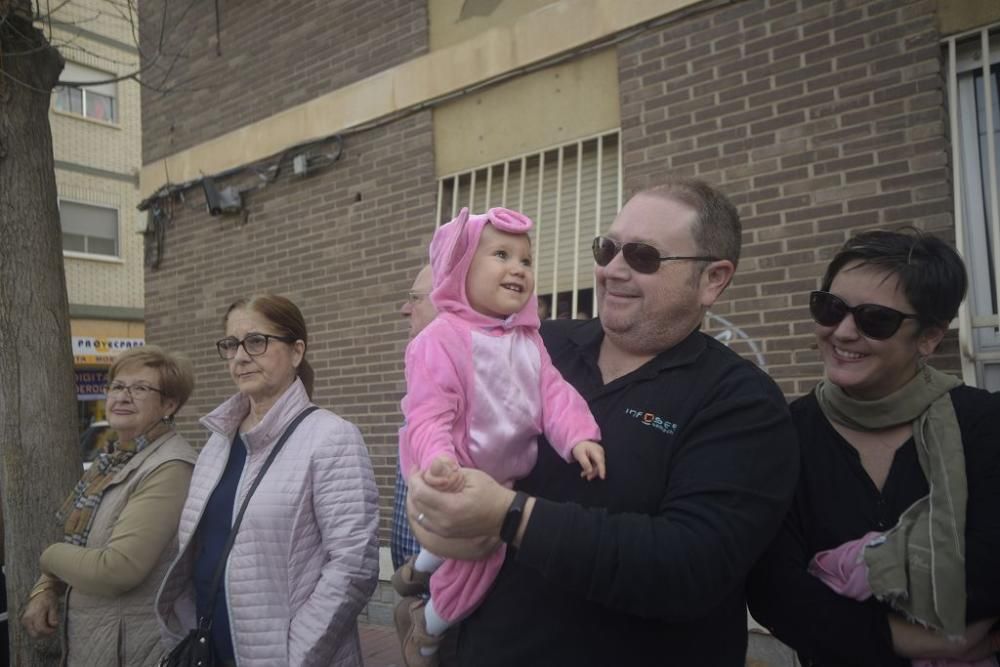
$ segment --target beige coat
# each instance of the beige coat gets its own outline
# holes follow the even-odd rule
[[[63,623],[63,665],[74,667],[118,666],[137,667],[157,664],[163,653],[153,602],[160,583],[177,550],[176,528],[197,454],[179,434],[168,433],[138,454],[119,472],[102,498],[85,547],[57,543],[46,549],[41,559],[42,567],[69,584]]]

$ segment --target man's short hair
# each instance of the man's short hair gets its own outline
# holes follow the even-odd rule
[[[702,180],[679,177],[669,177],[666,182],[636,193],[672,199],[688,206],[696,211],[697,217],[691,232],[699,253],[729,260],[737,267],[740,255],[742,227],[737,209],[726,196]]]

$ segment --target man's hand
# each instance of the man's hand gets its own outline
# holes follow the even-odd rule
[[[30,636],[34,638],[46,637],[54,634],[59,624],[59,602],[57,593],[50,589],[38,594],[28,602],[21,617],[21,623]]]
[[[408,511],[411,522],[439,536],[450,538],[491,537],[498,536],[506,511],[513,499],[514,492],[503,487],[484,472],[469,468],[458,468],[462,484],[459,492],[442,492],[433,487],[429,482],[430,473],[415,473],[409,478]]]
[[[457,472],[462,485],[457,492],[440,491],[428,482],[429,473],[415,473],[408,479],[407,510],[412,530],[421,546],[442,557],[464,560],[480,560],[490,555],[499,545],[499,528],[514,493],[499,485],[486,474],[474,469],[458,468]],[[489,526],[493,523],[492,513],[485,508],[493,503],[502,508],[494,529]]]
[[[578,443],[572,448],[572,454],[575,460],[581,465],[582,469],[581,476],[589,481],[597,477],[603,480],[606,476],[605,454],[602,446],[594,441],[585,440]]]

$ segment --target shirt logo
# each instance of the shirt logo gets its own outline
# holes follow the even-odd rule
[[[658,416],[653,413],[629,408],[626,408],[625,413],[627,416],[638,420],[644,425],[655,429],[667,435],[675,435],[678,425],[670,421]]]

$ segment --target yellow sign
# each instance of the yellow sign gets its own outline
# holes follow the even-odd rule
[[[125,350],[145,345],[144,339],[126,338],[103,338],[79,336],[72,336],[74,363],[78,365],[110,365],[118,354]]]

